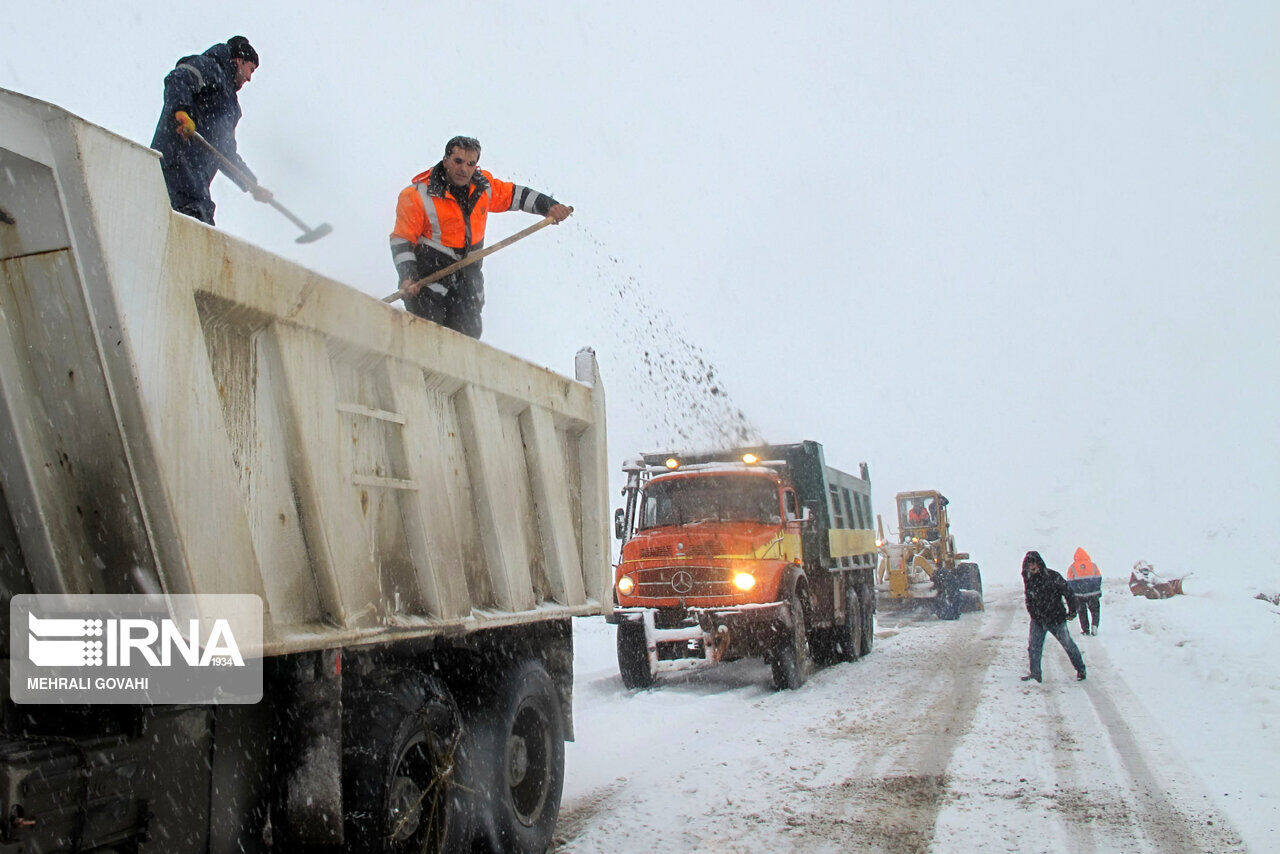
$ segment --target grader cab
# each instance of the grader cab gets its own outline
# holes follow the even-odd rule
[[[897,517],[897,542],[889,542],[884,533],[883,518],[877,517],[879,556],[877,571],[877,594],[879,607],[887,610],[930,603],[940,619],[956,619],[961,612],[983,610],[982,585],[979,566],[969,560],[969,553],[957,551],[949,520],[948,499],[935,489],[898,493],[895,498]]]

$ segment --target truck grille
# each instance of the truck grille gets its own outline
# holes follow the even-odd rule
[[[638,570],[633,573],[637,584],[636,595],[642,597],[666,598],[673,597],[688,599],[703,597],[721,597],[731,595],[734,591],[730,576],[731,571],[721,567],[699,566],[674,566]]]
[[[677,550],[675,544],[648,546],[641,549],[640,558],[682,557],[691,556],[707,556],[712,557],[725,554],[723,544],[717,541],[686,544],[683,549]]]

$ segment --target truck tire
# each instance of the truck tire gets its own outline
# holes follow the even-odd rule
[[[771,667],[773,686],[778,690],[788,689],[795,690],[803,685],[812,667],[812,660],[808,636],[808,624],[800,590],[796,587],[791,594],[789,602],[793,625],[790,631],[776,643],[769,656]]]
[[[863,609],[858,593],[853,585],[846,585],[845,594],[845,616],[843,622],[837,625],[834,632],[835,650],[840,661],[849,662],[859,659],[864,653]]]
[[[543,854],[552,841],[560,804],[564,773],[564,734],[559,692],[550,676],[540,661],[530,659],[514,667],[497,686],[490,704],[478,711],[485,769],[479,791],[486,800],[491,823],[487,827],[491,850],[516,854]]]
[[[465,848],[471,841],[469,807],[465,796],[471,764],[456,702],[446,687],[434,677],[411,671],[394,671],[362,687],[343,718],[343,782],[345,851],[385,854],[425,851],[451,851]]]
[[[860,600],[863,606],[862,621],[862,656],[866,656],[872,652],[874,644],[876,591],[874,585],[868,584],[863,586]]]
[[[617,657],[619,669],[625,688],[632,689],[650,687],[655,679],[651,669],[645,635],[644,624],[636,622],[623,622],[618,624],[616,637]]]
[[[984,611],[983,590],[979,566],[975,563],[966,562],[958,565],[957,569],[960,574],[959,586],[963,592],[964,603],[961,609],[966,612]],[[976,598],[967,591],[976,592]]]

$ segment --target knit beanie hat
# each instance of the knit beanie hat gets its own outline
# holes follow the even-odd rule
[[[244,36],[237,35],[230,38],[227,42],[232,58],[238,58],[251,62],[256,66],[260,65],[259,56],[255,50]]]

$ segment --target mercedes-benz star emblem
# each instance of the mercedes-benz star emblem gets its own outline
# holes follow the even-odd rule
[[[675,573],[672,577],[670,582],[673,590],[677,593],[681,594],[685,594],[689,592],[693,589],[693,576],[687,571],[682,570]]]

